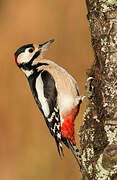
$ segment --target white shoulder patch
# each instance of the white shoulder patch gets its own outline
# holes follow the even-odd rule
[[[35,84],[37,92],[39,101],[40,101],[44,115],[46,116],[44,117],[48,117],[49,113],[50,113],[48,104],[46,98],[44,96],[43,82],[41,78],[41,76],[38,76],[36,80],[36,86]]]

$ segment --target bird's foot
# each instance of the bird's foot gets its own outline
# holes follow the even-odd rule
[[[81,96],[80,97],[80,101],[82,102],[86,96],[87,97],[90,99],[92,98],[92,95],[94,87],[93,88],[92,81],[95,79],[93,77],[89,77],[86,81],[85,85],[85,89],[86,89],[83,95]]]
[[[92,98],[92,94],[93,94],[94,87],[92,83],[94,79],[93,77],[89,77],[86,81],[85,87],[86,89],[86,95],[90,100]]]

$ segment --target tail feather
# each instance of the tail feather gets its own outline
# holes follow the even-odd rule
[[[56,140],[56,141],[58,152],[60,156],[60,157],[64,156],[62,145],[60,141]]]
[[[81,167],[81,156],[78,148],[75,143],[74,145],[68,138],[66,141],[68,146],[71,150],[76,160],[80,167]]]
[[[81,157],[78,147],[77,148],[76,144],[74,144],[68,139],[64,138],[63,140],[62,138],[62,141],[72,152],[79,166],[81,167]],[[60,157],[64,156],[62,145],[62,143],[56,139],[55,139],[57,146],[58,152],[60,156]]]

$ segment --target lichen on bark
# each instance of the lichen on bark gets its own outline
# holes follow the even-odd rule
[[[94,57],[95,57],[93,65],[87,73],[89,77],[93,77],[94,79],[92,83],[93,88],[92,97],[89,101],[84,115],[84,121],[82,126],[80,129],[80,137],[82,166],[85,171],[82,171],[83,179],[100,180],[109,180],[117,178],[117,0],[86,0],[88,12],[87,18],[88,18],[90,26],[91,38],[92,44],[94,51]]]

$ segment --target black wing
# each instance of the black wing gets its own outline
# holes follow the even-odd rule
[[[61,129],[60,118],[59,109],[57,105],[57,92],[55,83],[54,79],[51,74],[47,71],[46,70],[41,73],[41,77],[43,82],[44,96],[46,99],[48,103],[50,112],[48,117],[45,117],[46,122],[52,135],[55,139],[57,146],[59,154],[59,155],[63,155],[62,146],[60,142],[61,140]]]
[[[53,78],[49,72],[47,71],[43,71],[41,74],[42,82],[43,80],[44,97],[46,98],[49,105],[50,114],[52,114],[55,106],[56,106],[57,96],[57,92],[54,79]]]

